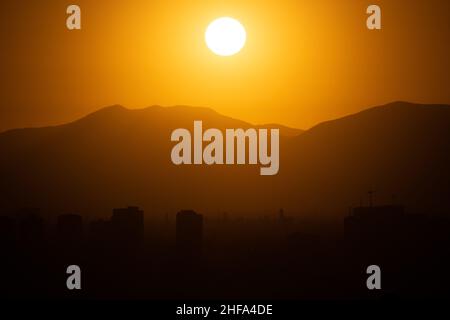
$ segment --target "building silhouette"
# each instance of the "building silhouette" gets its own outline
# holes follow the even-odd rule
[[[110,225],[111,229],[111,235],[115,243],[120,246],[137,246],[143,243],[144,235],[144,212],[137,207],[131,206],[125,208],[121,208],[113,209],[113,213],[111,219]]]
[[[45,235],[44,225],[44,221],[40,215],[40,209],[36,208],[26,208],[18,210],[17,214],[19,220],[19,230],[18,234],[20,243],[24,246],[30,248],[36,247],[42,245]]]
[[[191,210],[184,210],[177,213],[176,220],[176,244],[178,253],[185,255],[200,255],[202,250],[203,226],[203,216]]]
[[[278,213],[278,216],[277,221],[280,226],[288,231],[289,231],[290,228],[289,228],[293,223],[293,218],[286,215],[284,209],[281,208]]]
[[[15,221],[11,217],[5,216],[0,216],[0,248],[2,252],[9,252],[13,250],[15,245],[16,239],[16,225]]]
[[[415,218],[414,216],[406,214],[403,206],[397,205],[373,206],[361,206],[352,209],[350,215],[344,219],[345,237],[347,247],[357,256],[364,261],[368,261],[372,259],[382,262],[393,262],[400,253],[404,253],[408,250],[415,247],[410,238],[419,239],[415,226],[417,222],[425,223],[421,217]]]
[[[83,237],[83,225],[82,216],[75,214],[64,214],[57,217],[57,233],[58,239],[63,245],[76,246],[82,243]]]
[[[406,218],[404,207],[400,205],[395,205],[375,206],[372,205],[368,206],[360,206],[352,209],[349,216],[345,218],[344,222],[346,235],[362,237],[366,236],[370,237],[376,234],[381,234],[388,235],[398,233],[401,228],[405,223]]]

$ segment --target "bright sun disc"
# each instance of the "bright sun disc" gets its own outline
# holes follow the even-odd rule
[[[210,23],[205,33],[205,40],[209,49],[216,54],[222,56],[230,56],[236,54],[244,47],[246,40],[246,33],[245,29],[241,23],[235,19],[227,17],[223,17],[217,19]]]

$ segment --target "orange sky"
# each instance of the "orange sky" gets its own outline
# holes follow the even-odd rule
[[[118,0],[75,1],[45,0],[31,2],[5,0],[1,10],[1,73],[0,130],[16,127],[45,125],[66,122],[107,105],[120,104],[130,108],[139,108],[156,104],[209,106],[224,114],[256,123],[276,122],[300,128],[307,128],[319,122],[351,113],[375,105],[397,100],[427,103],[450,103],[450,0],[395,1],[331,0],[299,1],[251,1],[237,0],[215,1],[182,1]],[[209,22],[220,16],[233,16],[246,26],[248,41],[243,51],[232,57],[218,57],[209,51],[204,42],[204,32]],[[82,31],[68,31],[65,25],[66,7],[74,2],[82,8]],[[381,5],[383,30],[370,32],[366,27],[366,7],[374,3]]]

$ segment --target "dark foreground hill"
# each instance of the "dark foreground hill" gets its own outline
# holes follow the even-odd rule
[[[364,200],[369,189],[375,190],[375,201],[382,202],[396,201],[405,204],[412,211],[440,213],[450,212],[450,169],[450,106],[438,105],[420,105],[398,102],[384,106],[372,108],[354,115],[323,123],[303,133],[294,129],[281,127],[280,170],[277,176],[259,176],[259,166],[174,166],[170,158],[171,147],[170,134],[175,128],[192,128],[193,120],[202,120],[205,128],[250,128],[251,124],[223,116],[209,109],[188,107],[154,107],[138,110],[129,110],[119,106],[108,107],[72,123],[54,127],[12,130],[0,134],[0,204],[4,210],[11,211],[19,207],[39,207],[48,213],[78,212],[88,216],[108,215],[111,208],[133,204],[141,206],[147,213],[162,214],[185,208],[192,208],[207,214],[216,214],[220,212],[274,214],[282,206],[289,213],[320,217],[346,214],[348,206],[359,204],[360,198]],[[280,127],[272,124],[265,127]]]

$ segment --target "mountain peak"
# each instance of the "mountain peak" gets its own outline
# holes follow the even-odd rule
[[[117,104],[114,105],[110,105],[110,106],[103,107],[89,114],[89,115],[93,115],[102,113],[106,113],[119,112],[126,111],[130,110],[121,105]]]
[[[160,127],[175,128],[190,125],[196,120],[203,120],[206,126],[222,129],[229,128],[248,128],[252,127],[259,128],[279,128],[282,136],[295,136],[303,132],[302,130],[291,128],[276,124],[264,125],[253,125],[250,123],[221,114],[210,108],[206,107],[179,105],[164,107],[166,106],[155,105],[137,109],[129,109],[119,105],[114,105],[102,108],[79,119],[69,124],[68,127],[88,127],[97,131],[101,128],[110,128],[119,126],[123,127],[133,126],[137,128],[151,127],[155,126]]]

